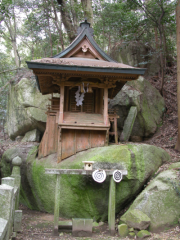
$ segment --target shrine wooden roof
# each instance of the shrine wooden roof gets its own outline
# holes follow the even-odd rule
[[[58,91],[58,86],[65,82],[67,83],[72,76],[79,82],[81,80],[93,78],[96,79],[98,78],[100,82],[108,84],[108,80],[110,84],[107,88],[111,88],[112,84],[111,83],[115,84],[117,81],[117,87],[118,89],[124,85],[126,81],[132,80],[136,80],[139,75],[143,75],[146,69],[142,68],[136,68],[122,63],[118,63],[105,53],[97,44],[94,40],[93,35],[93,30],[90,25],[86,20],[85,22],[81,23],[78,31],[78,35],[74,41],[64,50],[60,53],[52,57],[48,58],[36,59],[38,60],[27,61],[28,67],[34,71],[39,89],[43,93],[41,94],[46,94]]]
[[[131,67],[133,66],[126,65],[121,63],[104,61],[104,60],[91,59],[83,58],[73,57],[71,58],[45,58],[41,59],[33,60],[30,62],[26,62],[28,63],[28,67],[35,69],[47,69],[75,71],[80,71],[84,72],[84,71],[108,73],[120,73],[133,74],[137,74],[139,75],[144,73],[146,69]]]

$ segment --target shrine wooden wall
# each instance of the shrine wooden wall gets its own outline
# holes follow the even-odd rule
[[[63,159],[75,154],[78,152],[91,148],[97,147],[101,147],[105,145],[106,141],[106,131],[100,130],[87,130],[69,129],[62,129],[61,138],[61,140],[59,144],[61,144],[61,152],[58,153],[58,157],[59,159]]]
[[[43,157],[47,156],[53,153],[57,152],[58,146],[58,126],[56,118],[56,113],[54,114],[50,113],[47,118],[46,129],[45,131],[39,147],[38,157],[40,158]]]
[[[58,158],[60,161],[68,157],[77,153],[78,152],[91,148],[104,146],[106,143],[106,137],[107,131],[103,130],[90,130],[68,129],[62,129],[61,132],[58,130],[58,126],[56,118],[56,114],[48,114],[46,130],[43,136],[41,143],[40,142],[38,157],[41,158],[50,155],[50,154],[58,152]]]

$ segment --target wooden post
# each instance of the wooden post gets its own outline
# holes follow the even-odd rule
[[[115,139],[115,143],[118,144],[118,137],[117,124],[117,117],[114,117],[114,125]]]
[[[99,110],[99,100],[98,102],[99,98],[99,89],[97,89],[99,88],[95,89],[95,113],[100,113],[98,112]]]
[[[63,123],[63,114],[64,110],[63,112],[64,108],[64,85],[61,85],[60,90],[60,105],[59,110],[60,108],[59,113],[59,124],[62,123]]]
[[[109,128],[106,132],[105,146],[108,146],[109,144]]]
[[[100,88],[100,96],[99,109],[99,113],[102,114],[103,114],[103,90],[105,89]]]
[[[57,157],[57,161],[58,163],[61,162],[62,158],[62,144],[61,137],[62,139],[61,133],[62,135],[62,130],[60,126],[59,125],[58,132],[58,144]]]
[[[74,133],[74,149],[75,155],[77,152],[77,147],[76,136],[76,132],[77,130],[75,128]]]
[[[106,86],[104,89],[104,124],[107,125],[108,123],[108,89]]]
[[[110,181],[109,192],[109,196],[108,213],[108,222],[109,228],[111,235],[115,235],[115,205],[116,189],[116,184],[114,180],[113,181],[113,176],[111,176]]]
[[[68,112],[69,108],[69,88],[67,85],[66,90],[66,98],[65,96],[66,99],[65,103],[66,107],[65,105],[65,111]]]
[[[46,129],[44,135],[45,140],[44,143],[45,141],[44,146],[41,147],[45,149],[41,151],[45,153],[44,154],[46,157],[48,153],[48,137],[49,129],[50,119],[50,115],[48,112],[47,116]]]
[[[60,174],[56,174],[56,181],[55,194],[55,198],[54,213],[54,236],[59,236],[58,231],[59,214],[59,210],[60,198],[60,179],[61,175]]]

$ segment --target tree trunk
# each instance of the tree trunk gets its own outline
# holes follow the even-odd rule
[[[155,29],[155,40],[156,46],[156,50],[158,50],[159,46],[158,35],[157,31],[157,27],[153,28]]]
[[[53,55],[53,49],[52,38],[50,26],[49,19],[48,17],[48,25],[49,39],[51,52],[51,58]]]
[[[77,26],[74,26],[70,16],[70,14],[66,5],[66,1],[65,0],[61,0],[61,5],[60,10],[61,14],[61,18],[67,32],[68,37],[71,43],[75,38],[76,36]]]
[[[17,31],[16,26],[16,18],[14,8],[13,11],[12,19],[9,17],[7,17],[4,21],[5,24],[8,29],[10,35],[9,40],[11,41],[13,49],[15,59],[15,63],[17,67],[20,67],[21,62],[20,60],[20,56],[19,56],[16,40],[17,38],[16,29]]]
[[[11,43],[12,41],[13,50],[15,59],[15,63],[18,68],[20,67],[20,60],[17,48],[16,41],[15,40],[13,41],[12,39]]]
[[[59,26],[58,18],[55,6],[53,2],[53,0],[51,0],[52,6],[53,6],[53,10],[55,17],[54,22],[59,34],[60,39],[62,48],[63,51],[64,49],[64,43],[62,31],[61,26]]]
[[[178,135],[177,142],[175,148],[176,150],[180,151],[180,0],[178,0],[178,2],[176,8],[176,22],[177,38],[177,95],[178,111]]]
[[[164,28],[164,25],[162,25],[163,37],[164,52],[165,60],[165,65],[164,63],[165,67],[167,66],[168,54],[168,50],[167,45],[166,36]]]
[[[90,0],[81,0],[82,5],[84,13],[84,17],[87,18],[88,22],[90,22],[92,28],[93,22],[93,16],[92,1]]]
[[[164,79],[164,68],[165,70],[164,62],[164,58],[163,49],[164,51],[163,42],[163,36],[162,29],[162,25],[160,22],[158,29],[159,29],[160,43],[160,55],[161,71],[161,77],[160,92],[163,97],[163,93]]]

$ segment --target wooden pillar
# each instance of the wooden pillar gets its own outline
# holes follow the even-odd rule
[[[64,85],[61,85],[60,90],[60,99],[59,114],[59,124],[62,123],[63,123],[64,108]]]
[[[108,146],[109,144],[109,128],[106,132],[105,146]]]
[[[58,132],[58,144],[57,157],[57,161],[58,163],[61,162],[62,158],[62,135],[61,137],[62,133],[62,130],[60,126],[59,125]]]
[[[65,102],[65,107],[64,111],[68,112],[69,108],[69,87],[67,87],[69,86],[65,87],[66,92],[65,90],[66,93],[65,96],[66,101]]]
[[[108,87],[104,88],[104,124],[107,125],[108,123],[108,88],[106,88]]]
[[[99,108],[99,90],[97,87],[95,90],[95,113],[100,113],[98,112]]]
[[[118,144],[118,137],[117,124],[117,118],[115,115],[114,120],[114,125],[115,139],[115,143]]]
[[[55,194],[55,198],[54,213],[54,232],[53,232],[55,236],[59,236],[58,231],[59,214],[60,196],[60,180],[61,176],[60,174],[56,174],[56,181]]]
[[[108,220],[109,230],[111,235],[115,235],[115,205],[116,189],[116,183],[113,179],[113,176],[111,176],[109,190],[109,196],[108,213]]]
[[[100,91],[100,99],[99,112],[101,114],[103,114],[103,94],[104,96],[103,90],[105,89],[101,88],[99,89]]]

